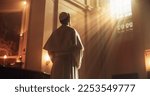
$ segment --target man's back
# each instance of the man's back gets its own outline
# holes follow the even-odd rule
[[[64,51],[71,51],[72,49],[75,45],[75,30],[72,28],[68,26],[60,26],[57,30],[53,32],[50,38],[48,46],[49,46],[49,50],[54,52],[58,52],[57,51],[59,52]]]
[[[62,12],[59,17],[60,21],[60,22],[62,25],[55,31],[52,34],[48,40],[44,47],[44,49],[46,49],[51,57],[53,64],[51,72],[51,78],[56,79],[61,79],[61,78],[65,79],[74,78],[78,78],[78,69],[79,69],[81,65],[80,61],[81,61],[84,48],[81,41],[80,37],[77,31],[69,26],[70,19],[70,15],[68,13],[64,12]]]

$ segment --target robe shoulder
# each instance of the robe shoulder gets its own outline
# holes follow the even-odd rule
[[[48,40],[47,41],[44,47],[45,50],[54,51],[66,51],[71,50],[75,42],[75,41],[74,37],[75,39],[75,34],[76,32],[74,28],[67,26],[62,26],[60,27],[52,33]]]

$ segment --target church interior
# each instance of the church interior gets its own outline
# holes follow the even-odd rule
[[[0,0],[0,78],[7,78],[11,79],[15,78],[19,79],[26,78],[45,78],[50,79],[51,69],[53,65],[50,57],[48,55],[47,51],[42,48],[50,36],[52,32],[58,28],[60,24],[58,17],[60,12],[68,12],[71,16],[71,21],[70,25],[78,31],[79,33],[85,49],[82,62],[81,69],[79,69],[79,75],[80,79],[145,79],[150,78],[150,21],[150,0]]]

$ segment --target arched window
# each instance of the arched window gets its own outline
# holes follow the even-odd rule
[[[110,13],[112,18],[117,22],[116,26],[116,30],[120,33],[125,32],[132,32],[133,28],[132,15],[131,0],[109,0],[110,6]]]

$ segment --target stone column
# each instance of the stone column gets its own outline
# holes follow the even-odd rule
[[[41,71],[42,54],[43,40],[44,29],[44,25],[45,9],[45,2],[47,1],[43,0],[31,0],[30,9],[29,17],[29,21],[27,37],[26,54],[26,60],[25,69],[33,70],[37,71]]]

